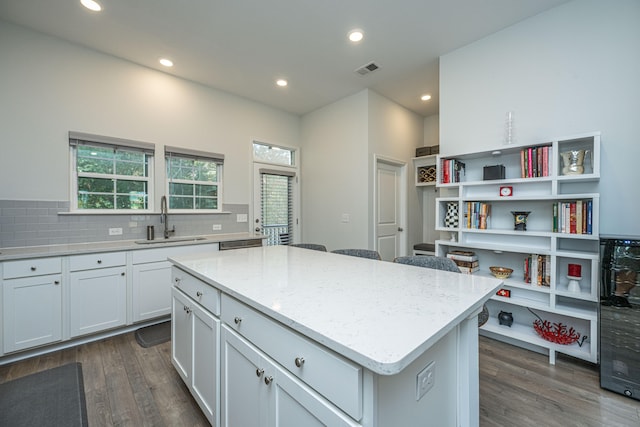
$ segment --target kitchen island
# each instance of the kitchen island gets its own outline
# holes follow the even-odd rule
[[[471,426],[478,425],[478,365],[477,316],[483,304],[502,285],[500,280],[283,246],[273,246],[170,258],[174,264],[173,345],[173,363],[212,424],[225,426],[256,425]]]

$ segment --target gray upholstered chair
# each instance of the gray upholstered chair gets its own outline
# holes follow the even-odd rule
[[[320,251],[326,252],[327,250],[325,246],[320,244],[308,243],[299,243],[297,244],[290,244],[289,246]]]
[[[377,260],[381,260],[381,256],[378,252],[374,250],[364,249],[338,249],[331,251],[333,253],[346,255]]]
[[[431,256],[402,256],[394,259],[394,262],[404,264],[417,266],[435,269],[460,273],[460,271],[453,260],[445,257]]]

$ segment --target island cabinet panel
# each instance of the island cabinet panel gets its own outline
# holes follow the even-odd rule
[[[172,288],[172,363],[185,383],[209,422],[214,426],[219,425],[219,351],[220,320],[178,289]]]
[[[355,419],[360,419],[362,415],[362,368],[301,336],[293,331],[272,320],[232,298],[222,294],[222,321],[241,334],[263,351],[273,358],[295,376],[306,383]]]
[[[288,427],[311,426],[355,427],[359,425],[321,396],[277,364],[270,358],[250,343],[231,330],[228,326],[224,325],[222,331],[222,425],[229,427],[239,425]],[[326,375],[332,377],[331,372]]]

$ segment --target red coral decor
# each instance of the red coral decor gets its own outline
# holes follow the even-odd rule
[[[566,325],[559,323],[552,323],[547,320],[536,319],[534,322],[534,328],[538,334],[544,339],[551,342],[564,345],[572,344],[578,341],[580,337],[580,333],[576,332],[572,326],[568,330]]]

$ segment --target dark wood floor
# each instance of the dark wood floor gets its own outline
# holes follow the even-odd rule
[[[559,357],[555,366],[549,365],[545,356],[482,337],[480,343],[480,426],[485,427],[571,426],[590,427],[610,426],[623,427],[640,427],[640,402],[599,389],[598,372],[593,365],[567,358]],[[209,425],[170,363],[170,343],[161,344],[147,349],[139,347],[132,333],[119,336],[0,367],[0,383],[49,368],[75,361],[82,362],[89,422],[91,427],[108,426],[204,426]]]

